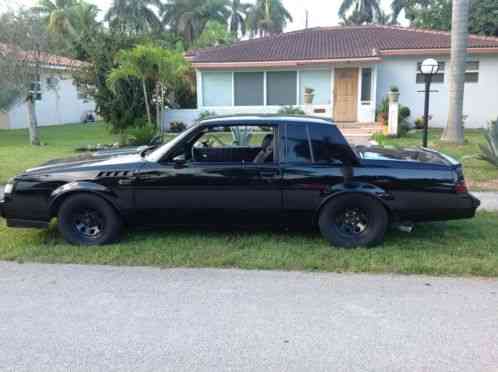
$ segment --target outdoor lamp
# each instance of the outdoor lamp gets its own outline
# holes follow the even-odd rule
[[[432,58],[430,58],[423,61],[420,67],[420,72],[424,75],[425,81],[425,94],[424,117],[424,127],[423,144],[423,148],[428,146],[429,107],[430,93],[430,88],[432,80],[433,75],[437,73],[439,69],[438,61]]]

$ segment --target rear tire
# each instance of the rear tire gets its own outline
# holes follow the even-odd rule
[[[61,234],[68,243],[75,245],[79,245],[88,246],[109,244],[117,241],[121,233],[123,224],[121,218],[116,212],[112,206],[100,197],[87,194],[80,194],[69,197],[64,201],[59,210],[58,217],[58,227]]]
[[[387,211],[381,203],[373,198],[365,195],[349,194],[348,195],[338,196],[326,204],[321,211],[319,217],[319,227],[322,234],[333,246],[349,248],[364,246],[373,246],[379,244],[383,241],[389,220]]]

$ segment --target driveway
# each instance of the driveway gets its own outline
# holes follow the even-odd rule
[[[498,364],[498,281],[481,279],[455,279],[406,276],[266,272],[237,270],[128,268],[0,263],[0,369],[16,371],[266,371],[402,371],[495,371]]]

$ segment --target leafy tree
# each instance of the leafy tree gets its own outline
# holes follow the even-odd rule
[[[157,15],[155,10],[159,8],[161,4],[159,0],[114,0],[104,19],[109,23],[110,27],[118,31],[137,35],[147,33],[161,28],[161,23]]]
[[[471,0],[470,25],[470,32],[472,33],[485,35],[498,37],[498,1],[494,0]]]
[[[241,2],[240,0],[231,0],[228,6],[230,11],[229,26],[230,32],[236,37],[240,34],[245,37],[247,27],[246,26],[246,20],[249,13],[252,7],[251,4]]]
[[[409,5],[405,9],[405,17],[410,21],[412,26],[420,28],[425,28],[439,30],[451,30],[451,12],[452,4],[451,0],[430,0],[424,3],[417,1],[411,1]]]
[[[237,36],[227,31],[227,29],[225,25],[218,22],[209,21],[206,26],[203,32],[199,37],[194,43],[194,48],[201,48],[212,47],[216,46],[229,45],[235,41],[236,37]]]
[[[339,11],[339,16],[345,23],[350,24],[358,24],[373,23],[379,16],[382,13],[379,5],[378,0],[343,0],[340,6]],[[348,16],[348,12],[352,12],[350,16]]]
[[[252,35],[258,35],[262,36],[282,33],[288,21],[292,22],[292,17],[280,0],[257,0],[255,5],[251,10],[247,18],[247,22]]]
[[[39,0],[38,5],[32,8],[32,12],[38,12],[45,20],[47,22],[49,31],[65,35],[69,34],[74,36],[77,32],[73,24],[72,13],[78,2],[77,0]]]
[[[201,35],[209,21],[213,21],[225,24],[229,14],[227,7],[228,3],[227,0],[170,0],[161,6],[161,12],[163,24],[168,27],[183,38],[184,46],[188,48],[193,45],[194,41]]]

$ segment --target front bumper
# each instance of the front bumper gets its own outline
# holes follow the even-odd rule
[[[45,221],[33,220],[24,219],[12,218],[7,217],[7,201],[3,198],[0,202],[0,217],[6,219],[7,227],[16,228],[28,228],[43,229],[48,228],[49,222]]]

